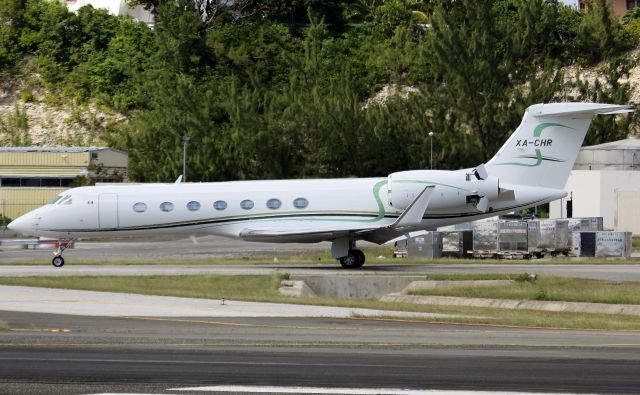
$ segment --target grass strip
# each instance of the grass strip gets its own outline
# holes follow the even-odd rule
[[[257,255],[229,258],[228,257],[164,259],[92,259],[65,257],[68,264],[73,265],[182,265],[186,266],[215,265],[311,265],[340,267],[336,260],[331,258],[328,254],[308,252],[298,255],[273,256]],[[468,259],[443,258],[439,259],[394,258],[380,254],[373,254],[365,250],[367,258],[366,267],[374,267],[378,265],[468,265],[502,265],[507,266],[515,264],[520,265],[619,265],[640,264],[640,258],[625,259],[621,258],[559,258],[524,260]],[[50,259],[47,255],[42,258],[30,258],[2,259],[2,265],[45,265],[50,264]]]
[[[9,328],[8,324],[6,322],[0,321],[0,332],[5,331],[7,331]]]
[[[381,302],[376,300],[323,298],[298,298],[279,295],[277,291],[281,277],[273,275],[269,276],[242,275],[237,276],[203,275],[192,276],[113,276],[35,277],[0,277],[0,284],[83,290],[118,292],[153,295],[253,301],[375,309],[379,310],[455,314],[455,317],[428,318],[430,322],[480,324],[557,328],[584,329],[629,330],[640,330],[640,317],[635,316],[595,314],[546,312],[522,310],[511,310],[449,306],[436,306]]]
[[[487,286],[464,286],[442,289],[418,289],[410,291],[410,295],[452,296],[457,297],[530,300],[580,302],[618,304],[640,304],[640,282],[615,282],[587,279],[583,279],[555,276],[538,276],[535,281],[526,281],[524,275],[518,275],[514,277],[506,275],[497,279],[511,279],[516,281],[509,285]],[[429,276],[430,280],[438,276]]]

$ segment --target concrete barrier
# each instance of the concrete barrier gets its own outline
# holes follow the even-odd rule
[[[384,276],[374,275],[370,276],[341,274],[342,275],[292,275],[290,280],[299,281],[304,281],[314,293],[318,296],[351,299],[378,299],[387,294],[394,292],[399,292],[413,282],[420,280],[424,280],[425,276]]]
[[[303,297],[315,297],[316,295],[314,291],[303,281],[283,280],[280,285],[281,285],[278,290],[279,294],[286,296]]]
[[[451,281],[446,280],[442,281],[432,281],[429,280],[425,281],[415,281],[410,284],[401,292],[405,294],[415,290],[426,289],[443,289],[459,287],[472,286],[474,287],[479,286],[505,286],[513,284],[514,280],[473,280]]]
[[[392,293],[382,297],[380,300],[386,302],[407,303],[446,306],[482,307],[506,309],[538,310],[543,311],[588,313],[607,314],[617,314],[636,315],[640,316],[640,305],[595,303],[550,301],[515,300],[507,299],[469,298],[441,296],[427,296],[405,295],[398,293]]]

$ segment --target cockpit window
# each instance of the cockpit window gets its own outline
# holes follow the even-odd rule
[[[70,205],[72,202],[72,196],[70,195],[66,195],[68,196],[65,196],[55,204],[59,205]]]
[[[59,201],[59,200],[63,198],[63,196],[61,195],[55,197],[46,204],[48,205],[52,205]]]

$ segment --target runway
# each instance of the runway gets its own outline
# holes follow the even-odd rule
[[[140,393],[206,393],[213,386],[268,386],[316,388],[447,390],[601,393],[637,393],[640,383],[640,332],[534,329],[413,322],[410,317],[400,317],[396,320],[354,319],[350,309],[291,307],[283,305],[261,306],[232,302],[221,308],[220,302],[107,294],[75,294],[60,290],[37,290],[21,287],[1,287],[0,320],[9,323],[10,331],[0,333],[0,393],[20,394]],[[0,263],[15,258],[42,259],[43,265],[0,265],[0,276],[14,276],[248,274],[288,273],[293,274],[372,275],[458,273],[531,273],[561,275],[617,281],[640,281],[640,265],[553,265],[536,263],[472,264],[379,264],[373,259],[360,271],[343,271],[335,264],[189,265],[73,265],[74,258],[108,261],[112,259],[187,259],[217,257],[265,256],[270,263],[274,256],[305,251],[306,245],[264,245],[209,238],[195,247],[189,240],[145,242],[86,242],[65,254],[68,264],[60,270],[49,265],[50,251],[13,249],[0,252]],[[322,254],[330,246],[319,244],[306,251],[307,255]],[[245,393],[249,390],[230,389],[215,393]]]
[[[171,388],[228,385],[429,389],[448,389],[502,391],[539,391],[593,393],[635,393],[640,386],[640,332],[542,330],[337,318],[183,318],[155,320],[146,318],[90,317],[1,311],[0,316],[11,325],[12,331],[0,333],[0,393],[30,393],[37,389],[48,389],[48,393],[91,393],[113,391],[172,393]]]

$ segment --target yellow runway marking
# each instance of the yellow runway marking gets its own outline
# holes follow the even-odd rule
[[[223,326],[240,327],[263,328],[286,329],[325,329],[318,327],[292,326],[264,325],[256,324],[240,323],[221,321],[195,320],[186,319],[170,318],[144,317],[140,317],[131,316],[127,317],[121,317],[123,318],[139,320],[158,321],[202,324]]]

